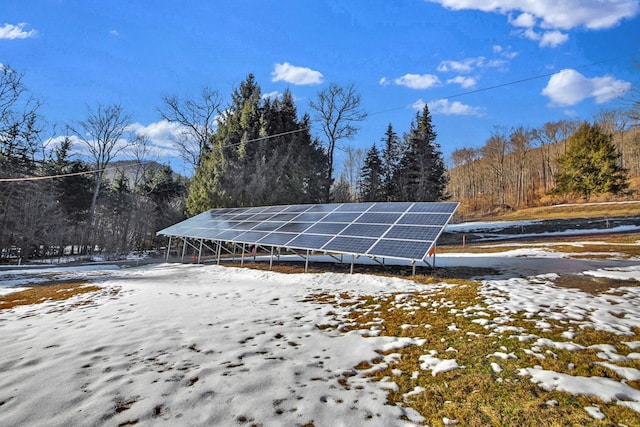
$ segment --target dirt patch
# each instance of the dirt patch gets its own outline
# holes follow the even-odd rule
[[[581,275],[577,274],[567,274],[561,276],[555,280],[555,284],[560,287],[567,288],[578,289],[591,294],[596,295],[609,290],[622,287],[635,287],[640,286],[640,282],[633,280],[625,280]]]
[[[421,276],[427,276],[442,279],[451,279],[455,278],[464,279],[472,279],[478,277],[493,275],[497,275],[500,271],[494,268],[466,267],[437,267],[434,269],[427,266],[416,266],[416,275]],[[353,269],[353,273],[369,274],[386,276],[409,277],[413,275],[413,270],[411,266],[395,265],[368,265],[356,264]],[[344,273],[349,273],[351,269],[351,265],[347,263],[336,263],[310,262],[308,266],[308,273],[323,273],[327,272]],[[270,270],[281,273],[295,274],[304,273],[304,262],[274,262]],[[242,267],[246,268],[261,270],[269,270],[269,262],[249,262],[245,261]],[[240,262],[224,262],[223,266],[241,267]]]
[[[20,291],[0,296],[0,310],[9,309],[17,306],[43,303],[49,301],[53,301],[66,300],[76,295],[99,291],[103,288],[80,281],[68,281],[66,282],[55,282],[42,284]]]

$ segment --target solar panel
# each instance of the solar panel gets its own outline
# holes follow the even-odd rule
[[[277,231],[282,232],[290,232],[299,233],[303,232],[307,229],[312,225],[311,223],[289,222],[290,223],[286,223],[279,228],[278,227]]]
[[[351,224],[344,229],[339,235],[358,237],[366,237],[377,238],[383,235],[388,229],[388,227],[384,225],[362,224]]]
[[[256,242],[264,245],[279,246],[287,246],[287,243],[292,240],[296,237],[296,233],[283,233],[273,232]]]
[[[362,214],[356,221],[361,223],[382,224],[392,224],[396,222],[400,218],[401,214],[399,213],[371,213],[367,212]]]
[[[422,224],[445,225],[449,220],[452,214],[417,214],[409,213],[402,216],[398,222],[398,223],[403,224],[415,224],[419,225]]]
[[[262,232],[258,232],[248,231],[236,237],[234,241],[241,243],[249,243],[251,244],[257,242],[263,238],[267,236],[268,233]]]
[[[434,241],[439,235],[441,227],[437,226],[397,225],[390,228],[384,238],[393,239],[411,240],[424,241]]]
[[[339,252],[351,254],[365,254],[368,250],[376,241],[376,239],[367,238],[347,237],[338,236],[322,247],[323,250]]]
[[[307,234],[298,235],[298,236],[288,243],[288,246],[295,248],[307,249],[308,248],[320,248],[334,237],[329,235]]]
[[[331,213],[324,217],[323,221],[330,222],[335,222],[350,223],[356,220],[361,214],[357,213],[342,213],[334,212],[336,213]]]
[[[309,233],[320,234],[335,235],[341,232],[347,225],[344,223],[333,223],[322,222],[312,225],[309,229],[305,231]]]
[[[321,204],[315,205],[290,205],[259,207],[213,209],[161,230],[157,234],[161,235],[273,246],[324,251],[328,252],[423,261],[458,207],[458,203],[398,202],[370,202],[366,203]]]
[[[414,260],[420,260],[424,258],[431,246],[424,243],[426,242],[394,240],[381,240],[367,253],[371,255],[383,257],[398,258]]]

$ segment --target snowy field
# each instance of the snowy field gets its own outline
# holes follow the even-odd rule
[[[0,271],[0,288],[5,294],[55,274],[59,278],[88,280],[103,290],[76,296],[68,300],[20,306],[0,312],[0,426],[144,425],[227,426],[234,425],[295,426],[422,425],[427,420],[408,404],[387,405],[387,393],[394,388],[394,377],[376,382],[354,367],[364,361],[374,361],[380,353],[417,345],[423,354],[420,372],[400,372],[396,375],[439,376],[462,368],[453,352],[439,355],[421,338],[382,336],[375,324],[345,331],[339,327],[349,314],[349,305],[315,302],[311,295],[330,294],[338,301],[359,296],[397,296],[398,309],[417,309],[408,300],[448,284],[423,285],[404,279],[358,274],[288,274],[210,265],[162,264],[125,268],[107,265],[76,268],[25,268]],[[437,255],[438,266],[495,266],[502,275],[483,279],[480,287],[483,303],[463,313],[490,334],[500,332],[508,317],[525,312],[537,319],[535,327],[544,328],[545,319],[572,324],[559,341],[538,338],[529,330],[510,330],[520,348],[487,354],[487,363],[498,374],[503,360],[529,352],[542,356],[561,349],[581,349],[572,340],[572,330],[592,328],[617,334],[624,353],[609,343],[597,347],[599,363],[620,378],[587,377],[549,371],[535,365],[521,367],[518,375],[544,389],[575,395],[585,395],[632,409],[640,421],[640,391],[626,383],[640,380],[640,370],[628,367],[630,362],[640,360],[640,341],[633,337],[633,328],[640,328],[640,287],[630,285],[597,295],[553,285],[558,272],[640,282],[640,260],[577,260],[542,248],[485,255],[459,254]],[[597,404],[583,407],[594,421],[606,417]],[[437,423],[456,424],[454,413]],[[385,363],[392,363],[393,352],[385,357]]]

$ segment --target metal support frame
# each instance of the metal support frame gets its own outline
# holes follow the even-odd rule
[[[306,250],[305,265],[305,273],[309,272],[308,271],[308,267],[310,254],[310,250],[308,249]]]
[[[165,261],[168,262],[170,254],[172,242],[172,236],[170,235],[169,237],[167,249],[166,257]]]
[[[186,250],[187,242],[187,238],[183,238],[182,241],[183,241],[183,245],[181,258],[181,262],[184,262],[184,259]]]
[[[237,248],[240,248],[241,262],[241,267],[244,267],[245,254],[248,252],[246,243],[239,244],[232,241],[232,251],[225,247],[225,241],[219,240],[212,240],[215,245],[210,246],[205,243],[205,239],[192,239],[200,242],[199,246],[191,242],[188,237],[180,237],[182,241],[182,249],[181,260],[183,263],[188,246],[198,251],[197,262],[201,264],[203,248],[206,248],[215,254],[217,264],[220,264],[223,249],[227,253],[232,255],[232,261],[235,261],[235,257],[237,252]],[[436,268],[436,244],[434,243],[425,259],[419,260],[411,260],[412,275],[416,276],[416,268],[417,262],[422,262],[433,270]],[[256,253],[259,248],[270,252],[269,259],[269,270],[273,269],[274,254],[280,262],[281,247],[277,246],[265,246],[256,244],[251,246],[251,248],[256,247]],[[311,253],[311,249],[306,249],[304,253],[298,250],[291,248],[287,248],[288,251],[303,258],[305,262],[304,273],[308,272]],[[324,254],[343,264],[345,253],[336,254],[324,252]],[[168,261],[171,253],[174,237],[178,237],[169,235],[169,240],[165,259]],[[350,274],[354,274],[355,259],[361,255],[351,254],[350,269]],[[383,266],[386,264],[386,258],[377,259],[375,256],[368,256],[372,261]],[[253,254],[254,263],[257,255]],[[177,246],[181,245],[178,241]]]
[[[273,262],[274,247],[272,246],[271,245],[270,258],[269,268],[270,272],[272,270]]]

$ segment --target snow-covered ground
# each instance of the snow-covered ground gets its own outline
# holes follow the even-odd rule
[[[18,269],[0,270],[0,289],[23,287],[42,275],[64,274],[66,279],[85,278],[102,287],[100,292],[75,296],[69,300],[21,306],[0,312],[0,426],[124,425],[135,422],[139,425],[287,425],[342,426],[369,425],[413,425],[423,421],[421,415],[409,407],[385,405],[389,382],[373,382],[353,367],[380,356],[376,351],[425,344],[418,338],[371,336],[370,330],[342,332],[334,328],[317,328],[347,314],[348,307],[314,302],[308,297],[317,293],[361,295],[409,294],[425,292],[425,286],[408,280],[360,274],[285,274],[212,265],[159,264],[128,268],[101,265],[78,268]],[[541,248],[486,255],[461,254],[437,255],[437,266],[498,266],[503,275],[484,279],[481,290],[486,308],[496,314],[494,319],[478,313],[478,321],[488,328],[497,328],[511,313],[526,312],[581,321],[583,325],[617,333],[628,350],[623,355],[603,344],[601,363],[624,377],[625,381],[594,377],[587,378],[547,371],[535,366],[523,368],[519,374],[547,390],[590,395],[631,408],[640,415],[640,391],[624,383],[640,379],[640,370],[618,366],[618,362],[640,359],[640,341],[628,340],[629,331],[640,326],[640,287],[629,286],[598,295],[553,286],[553,274],[562,272],[640,281],[640,260],[574,260]],[[425,347],[422,362],[426,376],[458,368],[454,360],[440,360]],[[571,336],[564,342],[536,341],[537,348],[570,347]],[[500,354],[487,355],[495,372],[500,371]],[[603,415],[596,406],[584,409],[596,419]],[[347,373],[349,388],[342,387]]]

